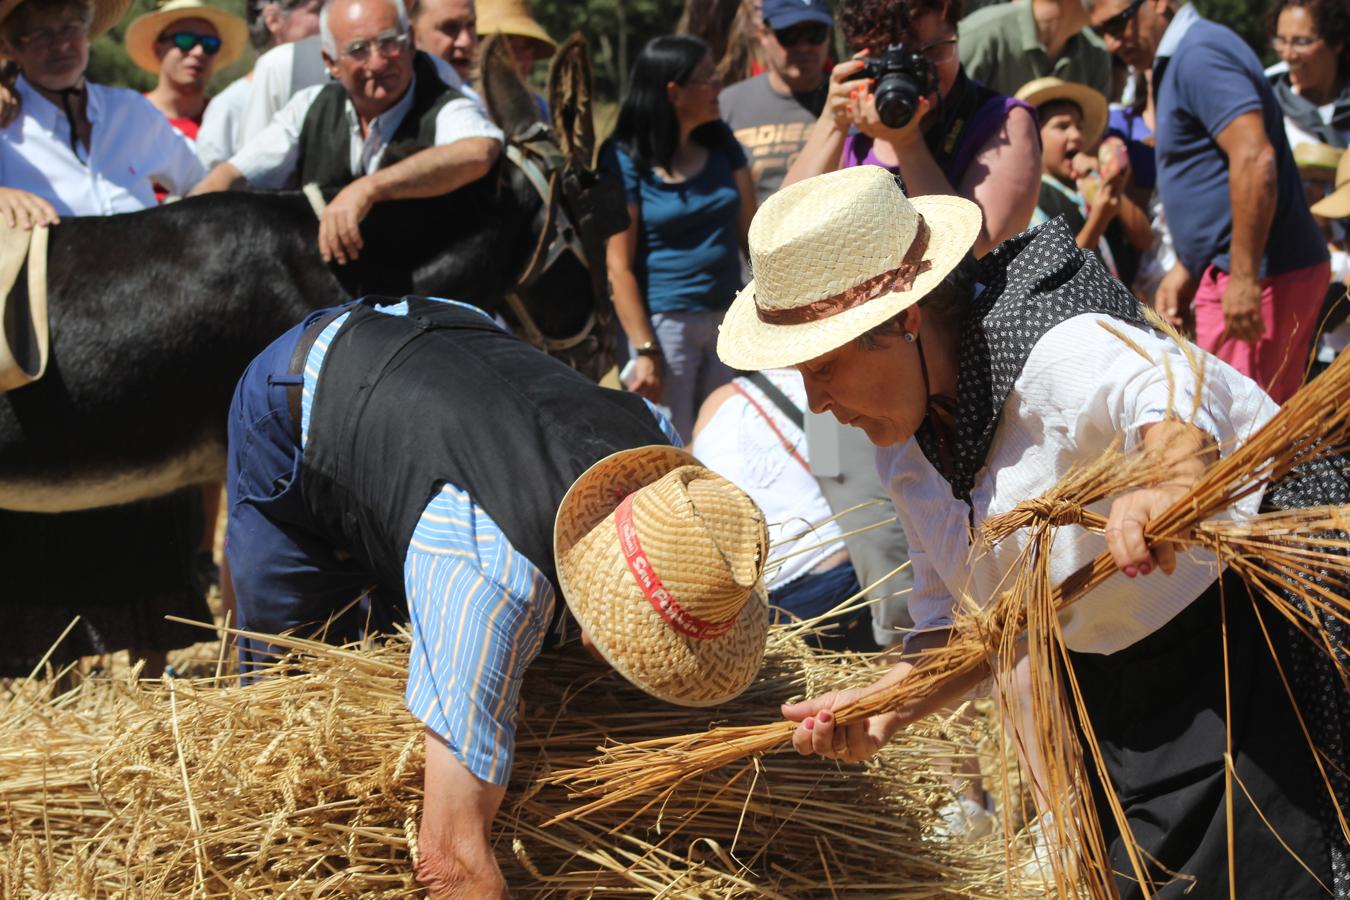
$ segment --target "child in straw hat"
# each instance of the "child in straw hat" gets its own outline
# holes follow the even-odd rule
[[[158,76],[158,83],[146,96],[180,132],[195,141],[207,103],[206,88],[214,72],[231,64],[244,52],[248,42],[248,26],[239,16],[197,0],[170,0],[157,10],[137,17],[127,28],[125,42],[128,56],[139,68]]]
[[[1145,541],[1144,525],[1181,495],[1215,457],[1229,452],[1277,409],[1251,381],[1212,357],[1198,378],[1178,345],[1155,331],[1128,290],[1076,246],[1074,234],[1056,219],[1010,240],[976,263],[967,254],[981,228],[978,208],[956,196],[905,197],[892,177],[877,168],[859,167],[794,184],[768,200],[751,225],[749,242],[755,279],[738,297],[721,326],[718,349],[727,364],[743,370],[791,364],[801,372],[811,408],[865,431],[878,448],[877,464],[909,539],[916,580],[909,602],[917,626],[902,661],[864,695],[906,679],[918,654],[947,645],[962,597],[982,605],[995,599],[1021,564],[1026,532],[992,546],[972,544],[971,527],[1044,493],[1071,469],[1099,458],[1118,440],[1158,453],[1167,479],[1092,507],[1107,518],[1103,536],[1070,525],[1058,530],[1045,576],[1056,585],[1107,548],[1119,569],[1058,620],[1082,712],[1070,728],[1091,729],[1101,762],[1090,798],[1069,790],[1050,794],[1057,829],[1077,836],[1092,863],[1083,871],[1095,894],[1227,896],[1231,869],[1246,896],[1310,896],[1343,884],[1346,840],[1269,648],[1292,673],[1293,694],[1340,799],[1345,801],[1347,694],[1322,655],[1283,624],[1261,626],[1240,580],[1220,579],[1211,559]],[[836,692],[784,707],[798,751],[854,761],[867,757],[906,723],[958,697],[983,676],[947,680],[920,705],[835,728],[833,712],[861,692]],[[1246,497],[1231,512],[1350,502],[1345,475],[1331,470]],[[1321,622],[1329,641],[1343,652],[1344,624]],[[1228,823],[1237,853],[1229,859]]]
[[[488,843],[489,825],[503,798],[512,756],[521,677],[542,646],[580,632],[584,643],[640,688],[663,701],[690,706],[716,705],[739,694],[758,673],[769,623],[762,574],[768,544],[764,516],[745,494],[674,446],[670,425],[636,395],[604,389],[503,331],[476,307],[411,297],[390,307],[364,301],[317,314],[279,339],[252,363],[240,382],[230,413],[227,556],[237,596],[243,667],[253,672],[273,655],[267,636],[291,630],[344,642],[407,619],[412,637],[406,704],[426,726],[426,774],[418,875],[434,896],[501,897],[505,886]]]

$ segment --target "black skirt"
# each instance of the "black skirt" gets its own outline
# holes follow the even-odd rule
[[[1258,611],[1285,666],[1305,664],[1319,649],[1299,646],[1292,630],[1268,602],[1253,601],[1244,582],[1230,573],[1164,627],[1121,652],[1109,655],[1074,653],[1069,654],[1111,782],[1124,809],[1134,839],[1143,850],[1155,897],[1230,897],[1224,753],[1231,738],[1237,783],[1233,787],[1236,897],[1299,898],[1339,895],[1336,872],[1345,858],[1345,839],[1328,817],[1328,793],[1297,720],[1257,617]],[[1114,819],[1093,772],[1095,802],[1122,898],[1142,896]],[[1225,714],[1222,612],[1226,606],[1230,721]],[[1343,745],[1321,748],[1330,758],[1328,768],[1347,766]]]

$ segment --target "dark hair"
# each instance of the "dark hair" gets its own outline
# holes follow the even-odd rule
[[[874,56],[892,44],[901,43],[912,31],[914,20],[928,13],[938,13],[953,30],[957,30],[957,24],[962,17],[964,0],[844,0],[839,9],[838,19],[842,33],[849,48],[855,52],[867,48]]]
[[[667,169],[679,144],[679,128],[677,116],[667,94],[667,83],[685,84],[709,51],[705,41],[690,35],[665,35],[653,39],[645,45],[635,61],[630,74],[627,94],[622,103],[613,134],[613,139],[622,146],[640,170],[659,166]],[[696,130],[690,137],[706,145],[710,142],[707,125]]]
[[[967,253],[960,263],[931,291],[918,301],[918,306],[944,330],[958,330],[969,308],[978,274],[978,262],[972,253]],[[862,350],[873,350],[879,347],[881,338],[896,337],[903,333],[904,310],[894,316],[875,326],[854,339],[855,346]]]
[[[283,13],[288,13],[310,2],[310,0],[248,0],[245,6],[245,14],[251,42],[255,49],[262,51],[271,48],[275,41],[262,13],[269,4],[275,6]]]
[[[1350,74],[1350,7],[1342,0],[1274,0],[1266,16],[1267,37],[1274,37],[1277,31],[1279,14],[1287,8],[1299,7],[1305,9],[1313,18],[1318,36],[1329,45],[1341,45],[1337,56],[1338,74]]]

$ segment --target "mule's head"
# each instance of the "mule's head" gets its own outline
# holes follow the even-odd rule
[[[613,364],[610,328],[613,317],[605,261],[605,239],[629,226],[622,186],[614,176],[600,174],[594,166],[595,140],[592,115],[590,60],[584,39],[575,34],[558,49],[549,72],[550,122],[545,123],[539,104],[520,80],[502,39],[493,35],[482,46],[482,88],[490,114],[507,135],[509,159],[502,172],[516,191],[535,192],[542,201],[529,231],[531,247],[516,280],[505,315],[525,338],[598,380]]]

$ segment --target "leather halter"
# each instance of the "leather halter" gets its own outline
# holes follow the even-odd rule
[[[534,285],[566,252],[571,252],[586,270],[590,268],[580,236],[559,196],[559,180],[563,162],[562,153],[549,135],[547,127],[539,122],[519,138],[506,143],[505,157],[522,172],[538,194],[544,206],[544,223],[532,254],[512,288],[505,295],[506,302],[517,319],[526,338],[533,345],[548,352],[569,350],[583,343],[595,329],[597,322],[593,304],[582,329],[570,337],[557,339],[543,335],[527,308],[519,292]]]

